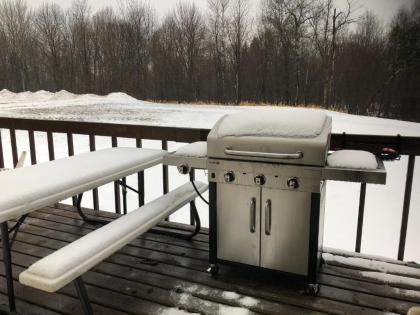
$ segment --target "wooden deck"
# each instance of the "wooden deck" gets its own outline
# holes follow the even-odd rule
[[[405,314],[410,307],[420,303],[420,276],[409,283],[394,286],[386,285],[379,280],[370,280],[361,273],[362,267],[354,267],[342,261],[324,264],[320,273],[320,291],[317,297],[308,296],[288,286],[273,278],[263,278],[256,275],[223,268],[218,279],[211,278],[205,271],[208,264],[208,231],[204,228],[199,235],[191,242],[156,234],[148,233],[137,239],[86,274],[84,279],[96,314],[184,314],[188,312],[204,314],[353,314]],[[31,214],[26,220],[13,246],[13,272],[16,281],[19,273],[42,257],[92,231],[95,227],[85,223],[67,206],[57,205],[53,208],[46,208]],[[23,314],[81,314],[80,304],[72,285],[67,286],[55,294],[50,294],[21,285],[15,281],[18,313]],[[1,278],[0,283],[0,303],[6,303],[4,269],[0,263]],[[161,228],[186,229],[183,225],[171,224]],[[113,214],[100,212],[100,217],[113,218]],[[412,268],[420,270],[419,265],[413,265]],[[394,266],[402,266],[397,261]]]

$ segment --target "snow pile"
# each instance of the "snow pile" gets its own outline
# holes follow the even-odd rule
[[[374,170],[378,168],[378,164],[375,155],[369,152],[356,150],[340,150],[336,151],[328,156],[327,161],[328,166],[332,167],[354,169],[361,169]]]
[[[411,266],[415,268],[419,268],[420,270],[420,264],[418,264],[414,262],[407,262],[396,260],[392,258],[388,258],[383,256],[374,255],[363,253],[358,253],[350,250],[346,250],[323,246],[322,250],[324,254],[325,253],[329,253],[335,255],[335,256],[352,257],[362,258],[372,260],[391,263],[394,264],[406,266]]]
[[[287,109],[281,108],[279,109],[269,109],[249,110],[238,113],[225,116],[219,127],[218,132],[219,137],[236,136],[234,137],[248,136],[271,137],[302,138],[313,138],[319,135],[322,131],[327,118],[327,115],[321,111],[302,109]]]
[[[137,100],[137,99],[133,97],[128,95],[128,94],[121,92],[114,92],[107,95],[106,98],[119,101],[122,100],[138,101]]]
[[[367,270],[379,271],[383,273],[390,273],[400,275],[409,276],[417,278],[420,278],[420,269],[417,268],[394,264],[386,262],[363,258],[353,257],[344,257],[335,255],[328,253],[323,253],[322,256],[323,260],[327,263],[336,263],[348,266],[357,267]]]
[[[257,299],[250,297],[242,297],[239,301],[240,304],[246,307],[251,307],[255,306],[260,303],[259,302]]]
[[[407,315],[419,315],[420,313],[420,306],[414,306],[412,307],[408,310],[408,311]]]
[[[411,287],[418,289],[420,286],[420,279],[412,278],[401,276],[390,274],[379,272],[367,271],[363,271],[359,273],[362,277],[373,280],[376,280],[384,283],[390,285],[398,286],[403,285]],[[420,302],[420,291],[403,290],[406,292],[400,292],[413,297],[418,297]]]
[[[54,93],[54,94],[51,99],[51,101],[55,101],[68,100],[74,99],[76,96],[76,95],[65,90],[61,90],[61,91]]]
[[[221,303],[219,306],[218,315],[250,315],[251,313],[248,309],[244,308],[221,305]]]
[[[193,313],[189,312],[176,308],[167,308],[158,312],[160,313],[155,315],[201,315],[198,313]]]
[[[33,105],[37,106],[42,105],[57,105],[58,102],[63,101],[76,101],[78,104],[101,103],[129,102],[138,101],[125,93],[111,93],[105,96],[102,96],[94,94],[84,94],[78,95],[64,90],[54,93],[42,90],[35,92],[28,91],[17,93],[12,92],[6,89],[0,90],[0,99],[1,103],[19,103],[19,105],[27,105],[25,106]]]
[[[230,291],[225,291],[222,293],[222,297],[225,299],[232,300],[239,300],[240,296],[238,293]]]
[[[255,306],[260,303],[259,302],[257,299],[250,297],[246,296],[242,296],[239,294],[235,292],[229,291],[224,291],[222,294],[222,298],[229,300],[233,300],[238,302],[241,305],[247,307],[251,307]]]
[[[32,98],[38,101],[45,101],[50,100],[53,94],[53,93],[47,91],[41,90],[32,94]]]
[[[190,157],[206,157],[207,155],[207,142],[203,141],[199,141],[201,142],[197,142],[186,145],[178,149],[174,154],[174,155]]]
[[[2,89],[0,92],[0,99],[9,99],[15,96],[15,93],[12,92],[6,89]]]

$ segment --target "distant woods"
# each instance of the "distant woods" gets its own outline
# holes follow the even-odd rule
[[[42,89],[53,91],[65,89],[74,93],[88,93],[105,94],[115,91],[122,91],[141,99],[181,102],[215,102],[223,104],[238,104],[243,102],[315,106],[338,109],[352,113],[378,115],[420,121],[420,0],[410,8],[401,8],[388,27],[384,27],[373,13],[356,10],[355,4],[349,0],[346,7],[336,7],[333,0],[262,0],[258,3],[257,14],[250,12],[250,3],[246,0],[208,0],[207,10],[200,9],[191,2],[179,2],[175,9],[160,20],[146,2],[122,1],[119,9],[105,8],[93,14],[85,0],[75,0],[67,11],[54,4],[46,3],[35,10],[29,8],[25,0],[0,0],[0,88],[6,88],[16,92]]]

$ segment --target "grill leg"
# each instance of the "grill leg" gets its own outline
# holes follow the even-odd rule
[[[8,229],[7,222],[0,223],[2,242],[3,258],[5,270],[7,286],[8,298],[9,304],[9,308],[10,312],[14,312],[16,309],[15,303],[15,299],[13,283],[12,267],[11,256],[11,251],[9,239],[9,233]]]
[[[93,315],[93,311],[84,283],[81,277],[78,277],[73,281],[79,298],[82,306],[83,312],[86,315]]]

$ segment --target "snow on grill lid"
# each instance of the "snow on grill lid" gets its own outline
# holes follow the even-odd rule
[[[219,137],[223,137],[232,136],[237,137],[248,136],[271,137],[298,138],[315,138],[322,132],[327,116],[325,113],[316,110],[300,109],[283,109],[261,110],[250,110],[238,113],[227,115],[221,123],[217,132]]]

